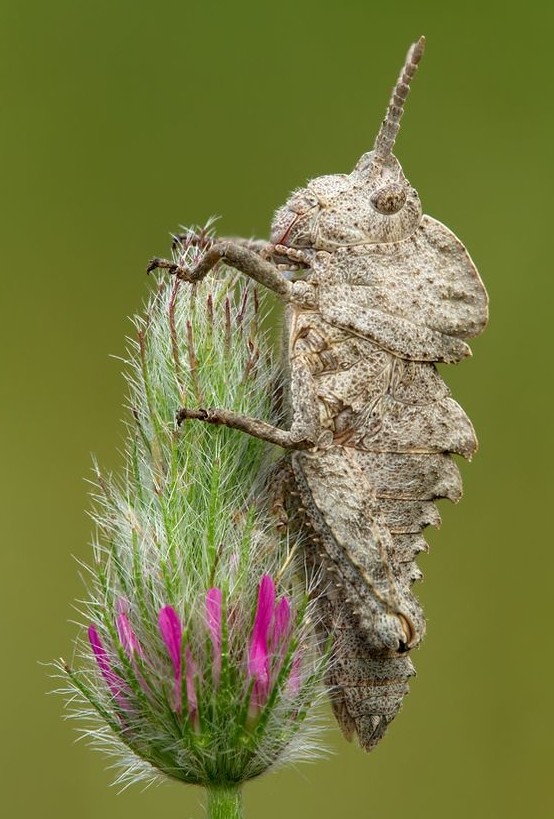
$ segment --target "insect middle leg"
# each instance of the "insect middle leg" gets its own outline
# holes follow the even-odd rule
[[[176,417],[178,425],[187,420],[198,420],[217,425],[222,425],[239,430],[257,438],[284,448],[307,449],[315,446],[314,441],[307,439],[295,440],[291,432],[280,428],[250,416],[242,415],[232,410],[213,408],[190,409],[183,407],[178,410]]]
[[[324,440],[327,433],[321,431],[317,418],[317,398],[313,384],[313,378],[305,361],[298,359],[291,365],[291,389],[294,406],[300,406],[301,409],[294,412],[290,430],[282,429],[265,421],[222,408],[201,408],[195,409],[184,407],[178,410],[176,417],[178,425],[186,420],[198,420],[217,425],[224,425],[244,432],[252,436],[286,449],[304,450],[329,442]],[[300,399],[299,405],[295,398]]]

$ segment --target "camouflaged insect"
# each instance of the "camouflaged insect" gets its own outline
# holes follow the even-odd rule
[[[288,449],[292,486],[283,503],[289,516],[298,520],[306,562],[322,576],[318,592],[324,632],[334,637],[335,662],[330,671],[333,707],[340,726],[348,737],[356,734],[363,748],[371,751],[400,707],[414,668],[406,652],[420,643],[425,627],[422,612],[409,587],[421,575],[413,558],[427,547],[421,530],[440,521],[434,502],[438,498],[460,499],[461,479],[451,453],[470,458],[478,446],[472,425],[437,373],[435,362],[457,363],[471,353],[465,340],[481,333],[487,321],[487,295],[475,267],[463,245],[446,226],[422,213],[418,194],[405,177],[392,151],[411,80],[423,53],[423,37],[411,47],[372,151],[363,155],[351,173],[318,177],[293,194],[274,217],[270,244],[221,239],[210,246],[194,269],[162,259],[152,259],[149,270],[160,266],[189,282],[200,280],[221,259],[275,292],[286,303],[288,333],[285,352],[291,429],[283,430],[260,419],[247,418],[223,409],[181,409],[179,419],[193,418],[229,425]],[[298,271],[294,281],[283,275],[282,269]]]

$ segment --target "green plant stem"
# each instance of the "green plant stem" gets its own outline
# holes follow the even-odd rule
[[[243,819],[241,792],[239,785],[229,785],[227,786],[212,786],[208,788],[208,819]]]

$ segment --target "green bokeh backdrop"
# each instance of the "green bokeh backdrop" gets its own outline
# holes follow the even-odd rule
[[[121,464],[123,381],[112,355],[122,355],[129,314],[140,308],[149,286],[143,272],[148,257],[167,252],[169,231],[219,213],[221,233],[266,236],[273,209],[309,176],[348,170],[372,141],[408,43],[425,32],[429,46],[410,98],[396,152],[429,213],[447,223],[468,244],[492,296],[491,325],[474,346],[474,358],[445,376],[477,427],[482,451],[464,471],[466,497],[458,507],[443,507],[443,530],[431,534],[433,549],[421,562],[426,578],[418,590],[429,618],[428,638],[414,657],[419,672],[402,713],[371,757],[344,742],[329,724],[332,759],[255,782],[245,792],[248,817],[355,817],[548,817],[553,743],[551,626],[552,378],[548,349],[552,307],[551,207],[553,116],[550,104],[552,7],[545,3],[342,2],[233,2],[3,0],[0,15],[3,296],[2,555],[2,803],[15,818],[201,816],[197,792],[177,785],[116,795],[101,757],[75,741],[41,662],[72,651],[71,601],[83,593],[75,560],[89,558],[86,484],[92,451],[110,469]]]

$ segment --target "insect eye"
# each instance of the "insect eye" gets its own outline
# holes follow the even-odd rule
[[[397,213],[405,204],[407,197],[406,190],[404,186],[398,183],[393,183],[376,191],[371,197],[371,202],[374,208],[380,213],[386,215],[391,215]]]

